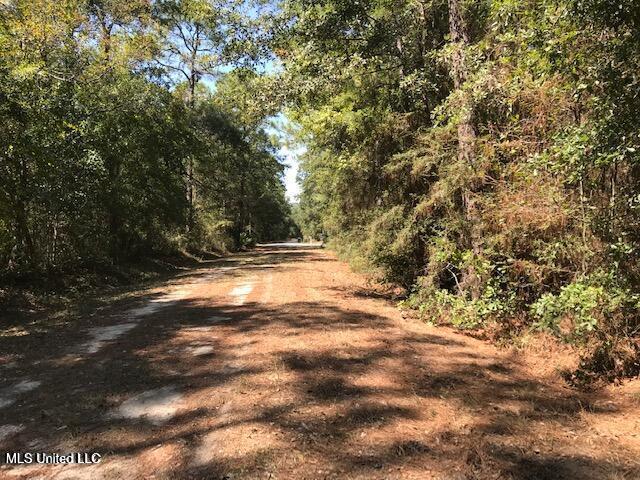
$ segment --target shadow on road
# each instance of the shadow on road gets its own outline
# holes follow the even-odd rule
[[[85,335],[80,328],[98,321],[93,318],[73,332],[55,327],[20,337],[0,336],[2,354],[19,357],[20,365],[3,371],[4,392],[25,377],[42,383],[36,390],[18,395],[13,404],[0,409],[0,425],[19,426],[22,430],[5,438],[1,448],[12,451],[97,451],[111,461],[129,459],[140,469],[151,462],[159,478],[333,478],[503,478],[507,479],[640,478],[640,470],[625,463],[579,453],[587,444],[581,415],[586,411],[607,416],[612,411],[598,407],[607,399],[580,393],[527,376],[516,363],[476,351],[464,337],[403,330],[396,319],[372,313],[356,293],[340,305],[332,301],[301,301],[283,304],[212,304],[207,297],[178,301],[143,319],[131,332],[92,355],[70,353]],[[285,275],[302,265],[335,261],[315,251],[267,247],[217,263],[229,280],[251,269]],[[181,394],[182,402],[162,423],[112,414],[128,399],[169,386]],[[126,321],[122,313],[131,303],[115,305],[100,317],[105,324]],[[158,447],[173,446],[174,450],[159,449],[172,460],[165,466],[152,455]],[[555,435],[557,448],[548,448],[549,442],[538,435]],[[202,271],[190,275],[192,282],[209,273]],[[151,301],[149,296],[133,302]]]

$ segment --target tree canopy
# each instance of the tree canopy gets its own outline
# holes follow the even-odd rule
[[[320,0],[291,0],[283,3],[275,49],[282,58],[291,114],[302,126],[300,137],[309,149],[302,162],[303,191],[298,214],[306,235],[328,234],[340,252],[388,281],[407,288],[407,305],[418,308],[427,319],[449,321],[464,328],[493,325],[497,331],[548,330],[571,342],[587,343],[586,370],[615,371],[622,375],[640,372],[638,264],[640,135],[639,110],[640,9],[634,1],[566,0],[523,1],[501,0]]]
[[[0,4],[0,261],[3,268],[15,271],[69,268],[82,263],[120,261],[143,253],[166,252],[184,248],[236,248],[253,241],[287,237],[290,214],[281,179],[283,167],[277,156],[275,145],[265,129],[270,111],[250,110],[250,104],[233,101],[242,89],[249,89],[250,63],[259,44],[250,26],[235,10],[237,2],[117,0],[14,0]]]

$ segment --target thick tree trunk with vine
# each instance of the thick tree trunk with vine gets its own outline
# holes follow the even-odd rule
[[[455,89],[459,91],[461,95],[460,115],[457,128],[458,138],[458,158],[462,166],[469,168],[473,170],[475,166],[476,154],[475,150],[476,132],[473,120],[473,103],[469,93],[461,91],[468,75],[468,67],[466,59],[466,48],[470,43],[469,34],[463,11],[462,0],[448,0],[449,14],[449,28],[451,40],[454,47],[451,69]],[[462,193],[462,201],[465,219],[465,227],[463,233],[476,258],[481,254],[481,237],[478,227],[479,221],[477,208],[473,199],[472,186],[464,186]],[[474,300],[480,297],[480,278],[475,266],[471,265],[467,268],[462,284],[463,291],[468,291]]]

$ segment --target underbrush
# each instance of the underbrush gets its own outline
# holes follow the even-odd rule
[[[167,255],[155,255],[117,263],[98,262],[88,263],[68,269],[61,268],[46,270],[11,272],[5,272],[0,278],[0,326],[20,323],[26,318],[40,311],[63,308],[79,299],[97,294],[116,293],[121,290],[167,278],[185,269],[201,267],[206,261],[220,258],[221,254],[212,252],[191,252],[183,251]]]
[[[407,294],[399,306],[415,311],[424,321],[434,324],[445,324],[489,338],[501,345],[517,346],[523,339],[539,335],[554,338],[558,344],[571,348],[580,358],[579,366],[565,373],[566,380],[576,386],[585,387],[640,375],[640,297],[626,277],[610,269],[594,267],[592,273],[567,278],[563,271],[568,267],[554,266],[561,255],[515,260],[486,251],[482,257],[465,250],[458,250],[456,243],[448,240],[445,236],[433,237],[422,246],[409,232],[420,231],[417,227],[410,229],[399,219],[403,215],[393,212],[370,223],[370,227],[334,238],[330,245],[357,270],[368,273],[383,283],[403,286]],[[470,269],[480,280],[480,290],[475,298],[463,285]],[[547,251],[543,242],[539,241],[536,248]],[[562,251],[563,246],[555,246],[557,252]]]
[[[545,293],[529,305],[525,305],[515,297],[514,293],[501,292],[489,283],[479,298],[475,299],[453,293],[444,289],[432,290],[417,287],[400,306],[417,311],[423,320],[436,324],[448,324],[460,329],[486,333],[488,337],[503,345],[517,346],[519,339],[539,334],[551,336],[559,343],[570,346],[580,357],[579,367],[565,373],[566,380],[573,385],[582,387],[593,386],[603,381],[609,382],[640,375],[640,296],[627,289],[600,282],[598,278],[591,277],[578,280],[561,287],[557,293]]]

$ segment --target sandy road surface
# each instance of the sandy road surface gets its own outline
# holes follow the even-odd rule
[[[36,345],[12,339],[14,362],[0,366],[0,450],[19,452],[99,452],[103,460],[97,465],[46,466],[29,464],[0,467],[0,478],[89,479],[197,478],[208,479],[567,479],[640,479],[640,395],[638,389],[612,388],[589,396],[566,388],[555,376],[539,377],[525,360],[444,328],[434,328],[403,317],[388,301],[368,296],[363,280],[325,250],[264,246],[252,253],[236,256],[181,277],[128,303],[115,305],[71,330],[43,336]]]

